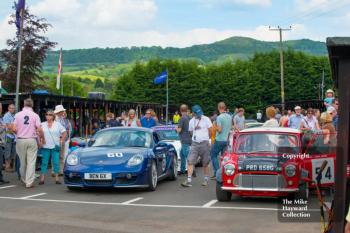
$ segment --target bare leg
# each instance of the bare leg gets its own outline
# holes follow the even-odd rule
[[[203,166],[203,170],[204,174],[205,177],[209,177],[209,166],[207,165],[208,166]]]
[[[188,164],[187,171],[187,173],[188,177],[192,177],[193,171],[193,167],[195,166]]]
[[[44,183],[45,178],[44,174],[41,174],[40,179],[40,183]]]
[[[330,131],[328,129],[324,129],[322,130],[324,137],[324,144],[328,144],[330,140]]]

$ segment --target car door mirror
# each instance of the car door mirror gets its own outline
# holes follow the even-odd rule
[[[88,142],[88,147],[91,147],[95,141],[95,139],[90,139]]]
[[[155,148],[156,153],[158,151],[162,151],[163,149],[163,147],[157,146]]]

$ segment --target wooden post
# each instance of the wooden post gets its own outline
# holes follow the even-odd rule
[[[350,195],[349,190],[349,182],[347,182],[346,171],[347,164],[350,160],[349,140],[350,138],[350,121],[349,123],[350,115],[350,37],[344,38],[335,37],[333,38],[327,38],[327,44],[333,78],[338,89],[339,103],[339,112],[338,110],[339,118],[338,125],[336,165],[335,182],[334,215],[334,227],[333,232],[344,232],[344,221],[346,212],[349,206],[349,199],[346,201],[346,197]],[[345,193],[347,189],[349,193]]]

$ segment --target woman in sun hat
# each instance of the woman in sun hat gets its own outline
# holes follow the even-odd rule
[[[41,151],[42,159],[41,168],[40,185],[44,184],[45,176],[47,172],[48,164],[51,156],[52,159],[53,171],[55,175],[55,180],[56,184],[61,184],[58,177],[60,170],[60,152],[62,147],[64,147],[65,141],[67,134],[66,130],[59,122],[55,121],[55,115],[52,110],[48,110],[46,114],[46,120],[48,121],[42,123],[41,125],[44,133],[45,143],[42,147]]]

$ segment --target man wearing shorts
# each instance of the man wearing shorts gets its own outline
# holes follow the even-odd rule
[[[199,157],[200,157],[203,165],[204,181],[202,184],[204,186],[208,186],[209,176],[209,168],[208,166],[210,162],[210,146],[209,142],[211,135],[212,124],[209,118],[203,115],[203,111],[199,105],[192,106],[192,109],[194,116],[189,123],[189,130],[192,134],[192,142],[188,159],[187,179],[181,184],[184,187],[192,187],[192,176],[195,164],[197,163]]]

